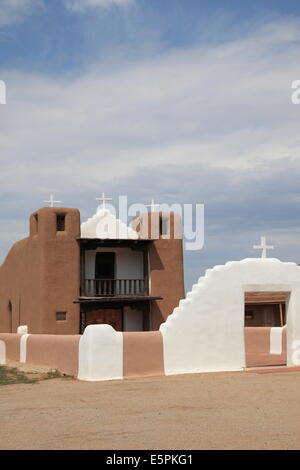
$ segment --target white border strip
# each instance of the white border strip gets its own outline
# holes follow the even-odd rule
[[[0,340],[0,365],[5,365],[6,363],[6,343],[2,340]]]
[[[27,340],[30,335],[31,334],[23,334],[20,341],[20,362],[22,363],[26,363],[27,355]]]
[[[283,328],[281,327],[272,327],[270,331],[270,354],[279,355],[283,354],[282,353],[282,340]]]

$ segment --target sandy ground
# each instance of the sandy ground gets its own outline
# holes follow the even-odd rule
[[[300,449],[300,372],[261,375],[245,373],[212,374],[138,379],[94,383],[65,379],[48,380],[35,384],[19,384],[0,387],[0,449],[228,449]]]

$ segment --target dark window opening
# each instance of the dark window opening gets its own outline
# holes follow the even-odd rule
[[[114,279],[115,277],[115,253],[113,252],[97,252],[96,254],[95,267],[95,279]]]
[[[253,311],[246,311],[245,316],[246,320],[252,320],[254,319],[254,315]]]
[[[275,304],[269,304],[260,304],[246,305],[245,312],[245,327],[283,327],[286,323],[286,308],[285,304],[281,303]]]
[[[65,215],[57,215],[57,231],[65,231]]]
[[[66,321],[67,317],[67,313],[65,312],[56,312],[56,321]]]

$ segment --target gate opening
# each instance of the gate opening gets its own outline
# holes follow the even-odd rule
[[[287,304],[290,292],[245,292],[245,339],[246,367],[282,366],[287,364],[286,322],[287,324]]]

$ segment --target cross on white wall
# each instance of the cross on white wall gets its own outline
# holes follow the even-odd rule
[[[102,209],[105,210],[105,201],[111,201],[112,199],[113,198],[109,198],[105,197],[105,193],[103,191],[102,196],[103,197],[97,198],[96,199],[96,200],[102,201]]]
[[[154,212],[156,207],[160,207],[160,204],[155,204],[153,198],[151,201],[151,204],[146,205],[145,207],[149,207],[151,212]]]
[[[268,245],[266,243],[266,238],[267,237],[263,236],[261,238],[261,245],[254,245],[253,248],[256,249],[261,249],[262,251],[261,259],[262,258],[267,258],[267,250],[270,249],[274,249],[274,246]]]
[[[44,200],[43,202],[47,203],[51,206],[49,207],[54,207],[55,204],[57,203],[57,204],[62,202],[63,201],[58,201],[54,200],[52,193],[50,196],[50,200],[46,201]]]

